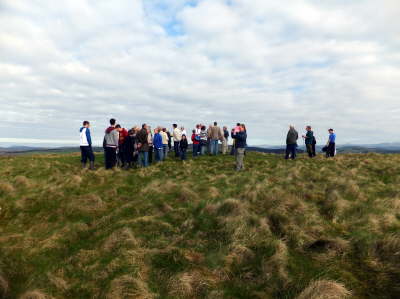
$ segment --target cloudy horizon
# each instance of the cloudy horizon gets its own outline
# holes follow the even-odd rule
[[[400,126],[400,34],[400,6],[396,0],[372,1],[331,1],[295,0],[283,5],[275,1],[217,0],[188,1],[182,0],[122,0],[110,1],[74,0],[66,1],[34,0],[26,1],[0,0],[0,102],[2,114],[0,121],[0,144],[54,144],[71,145],[78,142],[78,131],[83,120],[90,120],[96,145],[100,144],[109,118],[114,117],[123,126],[128,128],[145,123],[170,127],[173,122],[182,125],[189,130],[198,122],[208,124],[216,120],[219,124],[231,127],[238,121],[247,123],[250,145],[267,144],[278,145],[284,143],[289,124],[294,124],[301,134],[308,123],[313,126],[320,144],[326,141],[328,128],[333,127],[338,134],[338,143],[368,144],[400,141],[398,130]]]

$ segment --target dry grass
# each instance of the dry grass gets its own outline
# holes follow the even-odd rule
[[[351,292],[347,290],[343,284],[337,282],[326,280],[319,280],[311,283],[296,299],[341,299],[350,298]]]
[[[0,181],[0,195],[6,195],[11,193],[14,192],[15,189],[11,183],[4,181]]]
[[[52,297],[47,295],[44,293],[38,290],[32,290],[34,291],[29,291],[20,296],[20,298],[18,299],[51,299]]]
[[[111,283],[110,289],[107,294],[105,298],[114,299],[151,299],[155,297],[148,289],[146,283],[139,279],[132,277],[128,275],[124,275],[115,279]]]
[[[8,290],[9,286],[7,280],[1,275],[1,271],[0,274],[0,298],[5,298],[8,292]]]

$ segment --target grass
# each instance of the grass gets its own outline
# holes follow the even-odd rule
[[[301,155],[297,161],[285,161],[279,156],[249,152],[245,158],[246,172],[234,172],[232,156],[202,157],[184,162],[169,159],[164,163],[144,169],[106,171],[101,167],[102,155],[97,155],[97,171],[81,170],[78,154],[59,154],[0,157],[0,298],[300,298],[400,298],[400,155],[360,154],[342,155],[330,160],[321,157],[311,160]]]

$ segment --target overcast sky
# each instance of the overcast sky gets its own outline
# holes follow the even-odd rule
[[[40,0],[0,0],[0,142],[24,144],[77,144],[79,127],[84,119],[92,122],[92,136],[100,145],[109,117],[114,117],[126,128],[145,122],[154,125],[170,126],[174,121],[190,129],[198,122],[209,123],[216,120],[222,125],[232,126],[239,121],[247,124],[250,144],[284,144],[288,124],[294,124],[301,132],[308,123],[314,127],[320,143],[325,142],[328,127],[336,129],[338,143],[372,143],[400,141],[400,4],[398,0],[329,0],[325,1],[227,0],[186,1],[182,0],[72,0],[65,1]]]

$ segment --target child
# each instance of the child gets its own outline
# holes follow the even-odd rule
[[[179,144],[180,150],[181,158],[182,162],[184,160],[186,160],[186,154],[188,146],[188,142],[186,136],[187,135],[182,135],[182,136],[181,140]]]

